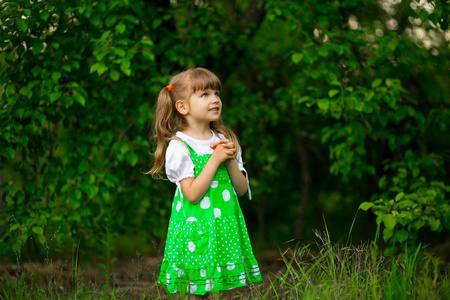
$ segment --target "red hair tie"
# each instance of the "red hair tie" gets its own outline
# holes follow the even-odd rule
[[[173,89],[173,86],[171,85],[167,85],[166,87],[170,93]]]

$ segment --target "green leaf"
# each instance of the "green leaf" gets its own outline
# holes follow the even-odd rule
[[[97,195],[98,191],[98,187],[95,185],[90,185],[89,183],[85,182],[84,182],[80,184],[80,188],[88,197],[90,199],[94,198]]]
[[[128,60],[122,60],[122,62],[120,66],[120,68],[124,74],[126,74],[128,76],[132,75],[131,74],[130,65],[130,61]]]
[[[319,99],[317,104],[320,109],[326,111],[328,109],[329,105],[329,100],[325,98],[321,98],[323,99]]]
[[[301,53],[294,53],[292,56],[292,61],[296,64],[298,64],[303,58],[303,54]]]
[[[296,101],[298,102],[296,103],[300,104],[310,99],[310,97],[308,96],[304,96],[302,97]]]
[[[162,19],[158,18],[157,18],[153,20],[152,25],[152,29],[155,29],[160,26],[163,21]]]
[[[376,79],[372,82],[372,87],[373,89],[381,85],[382,81],[382,79],[378,79],[380,78]]]
[[[127,15],[123,17],[125,18],[123,19],[125,19],[132,23],[136,25],[139,24],[139,19],[132,15]]]
[[[139,159],[139,157],[136,153],[132,152],[129,152],[128,155],[130,164],[134,167],[137,163]]]
[[[122,33],[126,30],[126,26],[122,23],[121,23],[117,25],[116,24],[115,29],[116,31],[121,34]]]
[[[40,235],[39,234],[38,239],[41,244],[41,245],[45,245],[46,241],[46,240],[44,235]]]
[[[116,15],[113,14],[113,15],[108,16],[105,20],[105,25],[108,27],[112,27],[115,23],[117,19]]]
[[[396,241],[400,242],[401,243],[408,239],[409,234],[408,231],[404,230],[400,230],[396,232],[395,237]]]
[[[48,18],[50,14],[48,11],[44,10],[40,13],[40,17],[43,21],[47,21]]]
[[[33,47],[32,51],[34,55],[37,55],[41,53],[44,48],[44,45],[42,43],[38,42],[34,44]]]
[[[40,74],[41,68],[40,66],[36,65],[32,68],[32,70],[31,71],[34,77],[36,77]]]
[[[329,90],[328,94],[330,98],[331,98],[340,92],[338,91],[340,90],[332,89],[330,90]]]
[[[386,243],[392,236],[394,231],[393,228],[386,228],[388,227],[384,228],[383,233],[383,239]]]
[[[97,71],[99,75],[102,75],[108,68],[104,63],[100,62],[97,63],[90,67],[90,73]]]
[[[355,105],[355,110],[360,112],[363,111],[365,104],[363,101],[359,100],[358,100]]]
[[[61,97],[62,93],[58,91],[56,92],[50,93],[49,98],[50,98],[50,102],[52,103],[59,99]]]
[[[146,46],[149,46],[150,47],[154,45],[154,44],[151,40],[145,39],[143,39],[139,42],[142,42],[140,43]]]
[[[34,226],[33,228],[32,226],[32,231],[37,234],[39,235],[43,235],[43,228],[39,226]]]
[[[364,202],[360,204],[359,208],[365,211],[366,211],[372,207],[375,206],[373,203],[369,202]]]
[[[395,227],[396,223],[396,218],[391,214],[385,214],[387,215],[383,215],[383,222],[387,228],[389,228],[393,229]]]
[[[437,231],[440,225],[440,220],[433,217],[429,217],[428,221],[432,231]]]
[[[24,113],[25,115],[25,110],[22,108],[17,108],[14,113],[15,113],[15,114],[19,119],[23,119]]]
[[[61,77],[61,73],[59,72],[53,72],[52,74],[52,78],[55,83],[58,83],[58,81]]]
[[[29,140],[28,136],[24,135],[21,135],[19,138],[19,140],[22,146],[27,147]]]
[[[10,96],[14,91],[14,85],[11,85],[11,84],[7,86],[6,91],[6,96]]]
[[[403,199],[403,198],[405,194],[406,193],[402,192],[398,194],[397,194],[395,198],[395,201],[399,201],[399,200]]]
[[[6,149],[5,147],[4,153],[5,151],[5,155],[11,159],[13,159],[15,155],[15,150],[13,148],[9,147],[7,147]]]
[[[141,52],[144,57],[149,60],[153,62],[155,58],[155,57],[154,53],[153,53],[149,51],[145,50]]]
[[[119,72],[115,70],[111,70],[110,74],[110,78],[114,81],[118,81],[119,79]]]
[[[106,31],[102,34],[100,39],[104,41],[108,41],[110,37],[111,33],[111,32],[112,31],[108,30]]]
[[[28,25],[26,20],[22,18],[18,17],[20,18],[17,18],[16,23],[17,26],[21,31],[26,32],[28,28]]]
[[[74,94],[76,95],[73,95],[74,100],[80,104],[80,105],[84,107],[85,105],[85,99],[82,95],[78,94]]]

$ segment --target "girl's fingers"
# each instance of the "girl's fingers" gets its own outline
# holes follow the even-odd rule
[[[211,148],[214,149],[219,145],[221,145],[225,148],[233,149],[234,147],[234,143],[226,139],[222,139],[218,141],[217,141],[210,145]]]

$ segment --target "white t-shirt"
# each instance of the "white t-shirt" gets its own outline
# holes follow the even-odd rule
[[[171,140],[166,150],[165,161],[165,168],[166,174],[169,180],[174,183],[181,189],[180,181],[187,178],[194,177],[194,168],[195,166],[193,162],[188,148],[181,140]],[[193,138],[179,131],[175,135],[188,143],[198,155],[211,154],[215,151],[209,146],[215,142],[226,138],[221,134],[217,135],[211,130],[212,136],[209,140],[202,140]],[[241,151],[239,152],[235,161],[239,170],[245,172],[248,184],[248,177],[247,172],[243,166]],[[248,185],[249,194],[250,196],[250,190]]]

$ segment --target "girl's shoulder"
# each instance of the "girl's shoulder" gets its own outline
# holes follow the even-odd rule
[[[169,149],[173,151],[174,150],[182,150],[187,149],[187,147],[185,143],[182,139],[175,137],[169,142],[167,149],[168,152],[169,150]]]
[[[166,153],[177,152],[185,152],[189,153],[189,151],[187,147],[186,142],[181,138],[180,137],[177,132],[172,138],[172,140],[170,141],[166,150]]]

